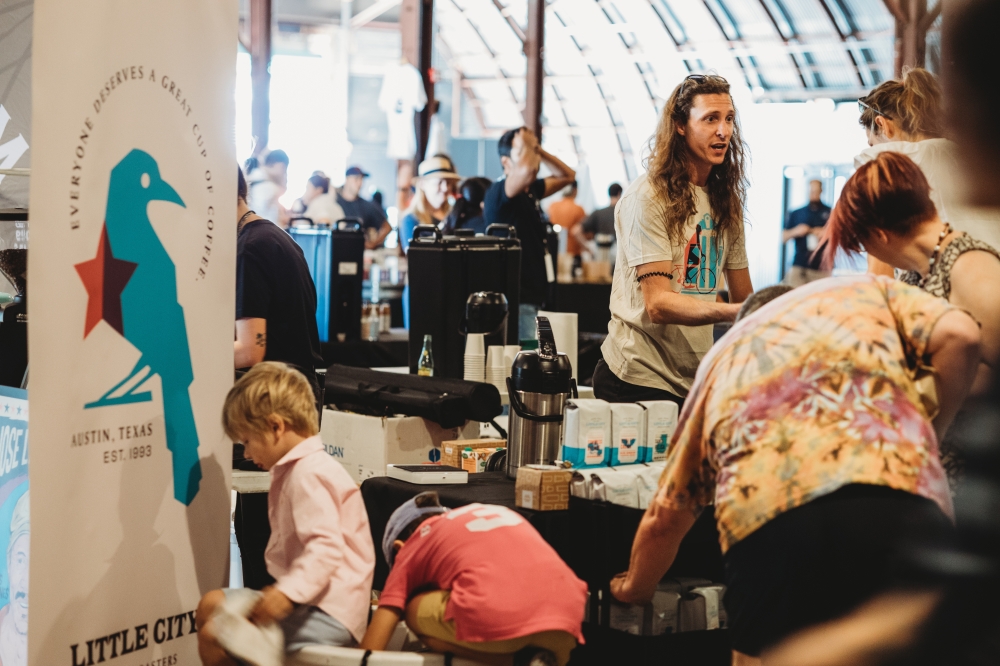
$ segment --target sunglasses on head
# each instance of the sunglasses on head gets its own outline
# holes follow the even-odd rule
[[[870,110],[874,113],[883,117],[889,120],[895,120],[892,116],[881,111],[864,101],[866,98],[859,98],[858,101],[859,107],[859,111],[863,114],[866,109]]]
[[[722,76],[703,74],[690,74],[682,82],[680,90],[678,92],[678,97],[680,97],[684,94],[689,82],[693,82],[696,85],[700,85],[711,80],[718,80],[724,83],[729,84]]]

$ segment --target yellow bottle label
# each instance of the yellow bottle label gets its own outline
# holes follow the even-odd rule
[[[422,376],[433,377],[433,368],[426,368],[420,367],[422,368],[418,368],[418,375]]]

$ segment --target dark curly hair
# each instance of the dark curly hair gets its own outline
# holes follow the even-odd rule
[[[678,133],[677,129],[687,124],[694,101],[698,95],[713,94],[730,94],[730,85],[721,76],[707,75],[699,79],[686,79],[674,89],[661,115],[656,132],[650,140],[650,153],[645,163],[650,183],[659,200],[664,202],[665,222],[671,238],[680,243],[683,229],[688,220],[696,211],[689,170],[690,156],[684,136]],[[742,139],[738,118],[734,118],[733,131],[723,163],[712,168],[707,185],[709,199],[719,234],[732,238],[742,232],[743,213],[748,185],[746,171],[748,159],[747,150]]]

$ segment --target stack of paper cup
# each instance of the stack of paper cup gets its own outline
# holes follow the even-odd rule
[[[469,333],[467,336],[467,341],[464,359],[464,378],[466,381],[485,382],[486,378],[485,366],[486,358],[484,339],[485,335],[480,333]]]
[[[488,350],[486,368],[486,382],[494,385],[502,393],[506,393],[506,384],[507,370],[505,364],[504,346],[490,346]]]
[[[520,350],[520,345],[504,345],[504,362],[506,369],[506,377],[510,377],[512,374],[512,367],[515,359]]]

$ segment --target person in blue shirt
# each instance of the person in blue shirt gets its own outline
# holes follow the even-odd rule
[[[498,143],[498,150],[505,177],[494,183],[486,193],[484,199],[484,219],[486,224],[506,224],[514,227],[521,244],[521,272],[519,322],[519,337],[523,338],[535,338],[535,317],[547,299],[550,276],[554,281],[554,259],[550,256],[546,247],[546,229],[542,219],[540,201],[576,181],[576,172],[556,157],[544,150],[535,134],[525,126],[505,132]],[[539,168],[544,162],[552,175],[538,179]]]
[[[408,250],[409,245],[416,227],[439,228],[452,210],[449,198],[455,183],[461,179],[451,159],[445,155],[436,155],[419,163],[414,197],[398,223],[398,232],[399,246],[405,254]],[[409,284],[404,287],[403,302],[404,326],[409,329]]]
[[[789,286],[797,287],[822,278],[830,276],[831,272],[822,268],[822,258],[819,254],[813,255],[819,244],[819,239],[830,215],[831,208],[821,202],[823,184],[820,180],[812,180],[809,184],[810,192],[808,205],[790,213],[784,227],[782,238],[784,244],[791,240],[795,240],[795,253],[791,269],[784,279]]]

